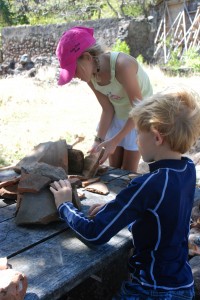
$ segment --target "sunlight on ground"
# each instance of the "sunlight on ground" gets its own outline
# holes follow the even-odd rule
[[[51,67],[39,70],[35,79],[19,77],[3,79],[0,80],[0,130],[1,134],[0,155],[0,166],[14,164],[16,163],[33,149],[33,147],[43,142],[54,141],[60,139],[66,139],[69,144],[73,142],[75,134],[81,134],[85,135],[85,141],[76,146],[86,154],[92,144],[100,115],[101,109],[93,93],[86,84],[78,81],[62,87],[58,87],[55,83],[55,68]],[[155,92],[159,91],[168,86],[181,83],[194,88],[200,93],[199,76],[189,78],[183,77],[168,77],[156,67],[152,68],[146,68],[152,82]]]

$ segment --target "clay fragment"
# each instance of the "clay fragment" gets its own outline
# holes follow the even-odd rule
[[[83,176],[85,176],[87,178],[91,178],[95,176],[98,170],[99,166],[99,162],[102,157],[104,153],[104,149],[102,148],[100,152],[94,153],[89,155],[85,157],[84,162]]]
[[[85,187],[93,183],[100,181],[100,177],[96,177],[94,178],[90,178],[87,180],[82,182],[82,187]]]
[[[107,188],[106,184],[105,184],[101,182],[98,182],[91,184],[86,187],[85,190],[88,191],[99,194],[103,195],[107,195],[109,192],[108,188]]]

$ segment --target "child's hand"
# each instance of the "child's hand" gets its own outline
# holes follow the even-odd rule
[[[100,144],[97,146],[95,151],[98,152],[103,148],[105,149],[104,152],[103,156],[102,157],[99,162],[99,164],[103,164],[108,158],[111,154],[113,154],[116,149],[117,145],[114,140],[115,139],[111,139],[106,141],[105,141]]]
[[[98,146],[100,143],[98,142],[94,142],[92,146],[87,152],[88,153],[92,154],[98,152],[96,150]]]
[[[55,199],[55,203],[57,207],[58,208],[62,203],[67,202],[71,202],[72,200],[72,190],[71,185],[69,181],[70,180],[60,180],[58,181],[54,181],[54,187],[51,186],[50,189],[53,194]]]
[[[105,204],[106,203],[102,204],[95,204],[90,207],[89,212],[89,217],[91,218],[95,217],[95,216],[98,212]]]

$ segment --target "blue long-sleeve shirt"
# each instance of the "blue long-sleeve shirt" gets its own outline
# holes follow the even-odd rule
[[[130,184],[117,195],[115,199],[110,202],[103,207],[92,220],[87,218],[79,211],[75,208],[71,202],[66,202],[60,205],[59,209],[60,217],[67,222],[70,227],[83,238],[89,242],[95,244],[101,244],[105,243],[126,226],[129,225],[129,229],[132,233],[135,249],[133,256],[129,259],[129,265],[133,280],[138,282],[147,287],[156,289],[169,290],[184,288],[189,287],[193,285],[193,278],[191,269],[188,263],[188,239],[190,219],[195,190],[196,176],[195,168],[193,162],[185,156],[180,160],[162,160],[149,164],[150,172],[132,180]]]

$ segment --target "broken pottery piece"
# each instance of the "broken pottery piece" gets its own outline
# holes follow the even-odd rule
[[[0,260],[0,270],[4,270],[8,268],[7,257],[1,257]]]
[[[84,176],[82,175],[73,174],[69,174],[71,175],[68,175],[68,179],[70,180],[76,178],[74,179],[79,179],[80,181],[84,181],[88,179]]]
[[[100,152],[94,153],[89,155],[85,157],[84,162],[83,176],[85,176],[87,178],[91,178],[95,176],[98,170],[99,166],[99,161],[102,157],[104,153],[104,149],[102,148]]]
[[[44,176],[37,174],[33,174],[29,173],[31,174],[22,174],[21,178],[18,185],[18,192],[21,193],[29,192],[30,193],[36,193],[50,184],[51,180],[49,177]]]
[[[67,177],[67,175],[64,169],[60,167],[51,166],[51,165],[44,163],[35,163],[28,166],[22,168],[22,172],[36,174],[48,177],[52,180],[50,181],[56,181],[62,179],[66,179]]]
[[[100,177],[93,177],[95,178],[90,178],[87,180],[82,182],[82,187],[85,187],[93,183],[100,181]]]
[[[91,184],[86,187],[85,190],[88,191],[99,194],[103,195],[107,195],[109,192],[108,188],[107,188],[106,184],[105,184],[101,182],[98,182]]]
[[[64,172],[68,173],[68,152],[67,145],[65,140],[58,140],[60,141],[52,142],[48,142],[42,143],[34,147],[34,148],[30,154],[26,156],[20,161],[19,161],[15,167],[15,170],[19,172],[22,168],[26,169],[28,167],[33,164],[41,162],[57,167],[61,167],[66,171]]]
[[[3,169],[5,168],[1,169],[0,170],[0,187],[3,187],[8,186],[14,184],[18,182],[21,176],[16,172],[12,169],[6,168],[8,169]]]
[[[81,174],[83,170],[84,164],[84,155],[82,151],[81,150],[73,149],[68,149],[68,173],[71,174]]]
[[[3,300],[23,300],[25,296],[27,290],[28,282],[27,283],[27,278],[24,274],[13,269],[7,269],[3,270],[0,270],[0,299]]]
[[[16,200],[17,198],[17,194],[18,184],[12,184],[14,185],[10,185],[5,187],[0,188],[0,196],[5,199]]]
[[[105,165],[100,165],[98,168],[96,175],[99,176],[104,174],[109,170],[109,166]]]
[[[49,191],[49,186],[38,193],[26,193],[20,194],[17,200],[17,206],[18,208],[16,214],[15,221],[17,225],[30,224],[48,224],[51,222],[58,221],[59,219],[58,212],[55,203],[54,197],[50,190]]]

